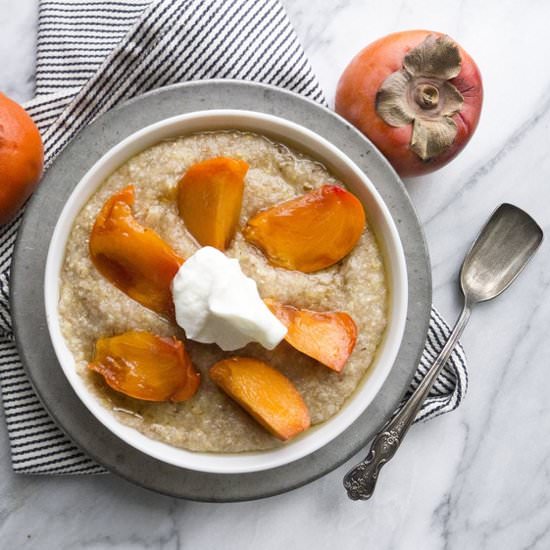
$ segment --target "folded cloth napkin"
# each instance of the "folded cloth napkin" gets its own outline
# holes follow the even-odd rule
[[[45,147],[46,169],[75,134],[97,116],[123,101],[154,88],[178,82],[207,78],[225,78],[253,80],[286,88],[324,104],[323,94],[282,5],[276,0],[44,0],[40,1],[36,75],[37,96],[25,106],[42,131]],[[13,469],[17,473],[40,474],[74,474],[105,473],[105,469],[86,456],[55,424],[39,401],[22,367],[13,338],[8,300],[10,260],[16,235],[22,215],[0,231],[0,384],[11,449]],[[428,419],[455,409],[464,397],[467,385],[467,372],[463,349],[459,346],[454,352],[419,414],[417,420]],[[449,336],[449,327],[433,308],[425,350],[410,390],[415,388]]]

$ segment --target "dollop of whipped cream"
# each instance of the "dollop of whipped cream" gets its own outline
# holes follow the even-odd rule
[[[255,281],[243,273],[237,259],[231,259],[216,248],[207,246],[200,249],[182,264],[172,282],[172,294],[175,307],[176,321],[185,331],[188,338],[203,343],[215,343],[225,351],[236,350],[251,342],[257,342],[267,349],[273,349],[285,336],[287,329],[273,314],[261,299]]]

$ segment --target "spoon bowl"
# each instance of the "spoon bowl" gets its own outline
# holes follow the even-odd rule
[[[462,265],[460,280],[461,287],[468,303],[472,304],[490,300],[496,297],[509,287],[525,266],[538,248],[543,238],[543,232],[539,225],[524,211],[513,205],[505,203],[496,209],[470,249]]]

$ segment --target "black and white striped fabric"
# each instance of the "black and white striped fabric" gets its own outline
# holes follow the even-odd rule
[[[41,0],[37,51],[36,98],[25,105],[44,135],[46,169],[75,134],[97,116],[123,101],[154,88],[172,83],[205,78],[226,78],[254,80],[286,88],[323,103],[323,94],[279,0]],[[105,473],[104,469],[79,450],[54,423],[37,398],[23,369],[14,343],[8,302],[10,260],[17,229],[20,223],[21,216],[0,231],[0,385],[11,447],[13,470],[18,473],[47,474],[78,474]],[[417,419],[427,419],[457,408],[466,392],[467,375],[464,351],[458,346]],[[412,386],[416,385],[448,337],[449,328],[434,308],[425,350]]]

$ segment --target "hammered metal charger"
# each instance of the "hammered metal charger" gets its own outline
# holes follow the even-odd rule
[[[111,471],[138,485],[177,497],[206,501],[235,501],[261,498],[284,492],[305,484],[331,471],[362,449],[399,403],[415,371],[424,346],[429,321],[431,302],[431,279],[430,264],[422,230],[407,194],[400,180],[384,158],[361,134],[333,112],[296,94],[269,86],[253,83],[217,80],[186,83],[162,88],[136,98],[99,117],[79,134],[52,165],[28,207],[18,238],[13,260],[11,305],[16,337],[22,360],[36,390],[51,415],[73,440],[93,458]],[[301,460],[268,471],[246,474],[209,474],[177,468],[149,457],[122,442],[96,420],[75,395],[57,362],[47,331],[43,300],[44,265],[50,239],[58,216],[73,188],[89,168],[108,150],[136,130],[163,119],[186,112],[220,108],[248,109],[276,115],[310,128],[340,148],[366,172],[384,199],[396,223],[405,251],[409,281],[409,309],[404,338],[394,367],[380,392],[368,408],[350,428],[326,446]]]

